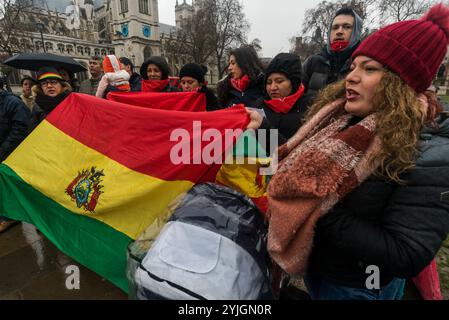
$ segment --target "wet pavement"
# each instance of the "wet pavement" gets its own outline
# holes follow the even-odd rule
[[[108,281],[79,264],[61,252],[32,225],[25,223],[21,223],[0,234],[0,300],[50,300],[54,299],[61,300],[124,300],[128,298],[126,294]],[[66,288],[66,281],[70,274],[66,274],[66,268],[73,265],[78,266],[80,271],[80,290],[70,290]]]
[[[79,264],[61,252],[32,225],[25,223],[20,223],[0,235],[0,300],[115,300],[128,300],[127,295],[117,287],[93,272]],[[445,299],[449,299],[449,238],[443,246],[437,258],[441,283],[442,293]],[[80,272],[80,290],[70,290],[66,288],[66,281],[69,275],[65,273],[67,266],[78,265]],[[408,283],[404,300],[417,300],[421,299],[416,289]],[[304,284],[292,282],[298,287],[306,291]]]

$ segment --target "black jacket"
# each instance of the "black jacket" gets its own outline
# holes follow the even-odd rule
[[[130,77],[129,82],[131,88],[131,92],[140,92],[141,90],[141,76],[138,74],[134,72],[132,76]]]
[[[379,178],[372,177],[341,201],[329,213],[318,221],[315,240],[309,265],[309,272],[343,285],[363,288],[369,274],[365,274],[367,266],[374,265],[380,268],[381,283],[382,287],[395,278],[408,278],[416,276],[432,261],[449,233],[449,197],[443,195],[449,191],[449,119],[440,122],[440,127],[436,130],[428,128],[423,132],[420,143],[421,153],[416,163],[416,167],[403,177],[408,183],[403,186],[386,182]]]
[[[22,141],[27,135],[30,116],[30,111],[21,100],[20,98],[9,92],[5,91],[1,91],[0,94],[0,162],[6,159],[6,158]]]
[[[219,99],[220,106],[224,109],[238,104],[243,104],[247,107],[257,107],[263,101],[264,93],[264,75],[260,74],[256,81],[252,81],[246,91],[241,92],[232,87],[229,82],[229,77],[227,77],[218,83],[217,88]]]
[[[309,57],[304,63],[303,68],[302,81],[306,88],[308,96],[313,99],[319,91],[328,85],[344,78],[349,72],[352,63],[351,56],[355,50],[346,52],[329,54],[326,48],[321,53]]]
[[[266,117],[264,119],[260,128],[265,130],[274,129],[278,129],[278,146],[279,146],[287,142],[298,130],[304,122],[304,118],[309,106],[309,101],[307,97],[303,96],[297,101],[289,113],[285,114],[276,112],[262,103],[261,107],[264,111]],[[269,136],[267,132],[267,140]]]
[[[206,86],[202,86],[199,92],[201,92],[205,93],[206,97],[206,110],[209,111],[214,111],[219,110],[221,109],[219,105],[218,100],[213,90],[209,88]]]

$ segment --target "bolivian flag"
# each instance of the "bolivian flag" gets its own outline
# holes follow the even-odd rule
[[[176,143],[171,135],[175,128],[191,137],[190,146],[196,146],[189,155],[190,159],[198,158],[198,154],[209,145],[208,139],[201,139],[202,132],[211,129],[220,132],[224,149],[233,146],[224,137],[226,129],[244,129],[249,120],[243,106],[210,113],[196,113],[146,109],[73,93],[46,118],[0,167],[0,214],[33,224],[62,251],[84,265],[107,279],[125,291],[128,287],[125,273],[127,244],[134,239],[162,213],[171,201],[187,191],[196,183],[214,180],[220,165],[173,163],[171,157]],[[193,124],[201,121],[201,132],[197,132]]]
[[[194,92],[178,92],[170,93],[148,92],[110,92],[107,96],[108,100],[124,103],[131,105],[155,109],[170,110],[182,111],[199,112],[206,111],[206,97],[204,93]]]

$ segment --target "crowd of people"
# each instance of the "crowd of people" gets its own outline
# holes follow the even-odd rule
[[[274,262],[287,274],[303,275],[311,299],[346,299],[389,300],[402,299],[406,279],[417,277],[431,264],[449,232],[449,189],[449,110],[437,100],[433,83],[446,53],[449,42],[449,9],[443,5],[435,5],[422,19],[399,22],[378,30],[362,42],[361,33],[363,21],[353,9],[345,8],[338,11],[329,27],[328,41],[321,53],[309,57],[302,66],[299,56],[291,53],[279,53],[265,69],[253,47],[245,46],[230,51],[227,76],[217,83],[216,93],[209,88],[206,80],[207,68],[194,63],[185,64],[180,71],[178,86],[170,82],[171,71],[164,57],[154,56],[143,63],[138,74],[132,62],[126,56],[119,59],[126,72],[131,92],[200,92],[206,95],[207,111],[225,109],[238,104],[246,105],[250,121],[247,129],[277,129],[279,133],[279,168],[268,184],[268,250]],[[35,79],[27,77],[22,80],[22,95],[18,97],[0,88],[0,161],[4,160],[43,119],[73,91],[95,96],[104,74],[101,57],[92,57],[88,65],[91,78],[80,83],[67,71],[50,67],[41,68]],[[380,288],[366,288],[368,266],[377,266],[381,272]],[[0,233],[17,223],[0,216]],[[115,86],[109,86],[102,95],[115,90]]]

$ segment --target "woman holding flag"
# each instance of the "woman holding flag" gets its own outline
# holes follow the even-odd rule
[[[270,225],[268,239],[268,250],[278,265],[289,274],[304,275],[308,290],[313,299],[397,300],[402,298],[406,279],[417,276],[431,263],[449,233],[449,120],[440,115],[424,93],[431,84],[446,53],[449,42],[449,8],[440,4],[435,6],[421,19],[399,22],[379,30],[366,39],[354,53],[351,71],[345,79],[325,89],[320,95],[307,116],[308,120],[290,140],[279,148],[280,164],[268,187]],[[252,127],[257,127],[257,113],[251,113]]]

